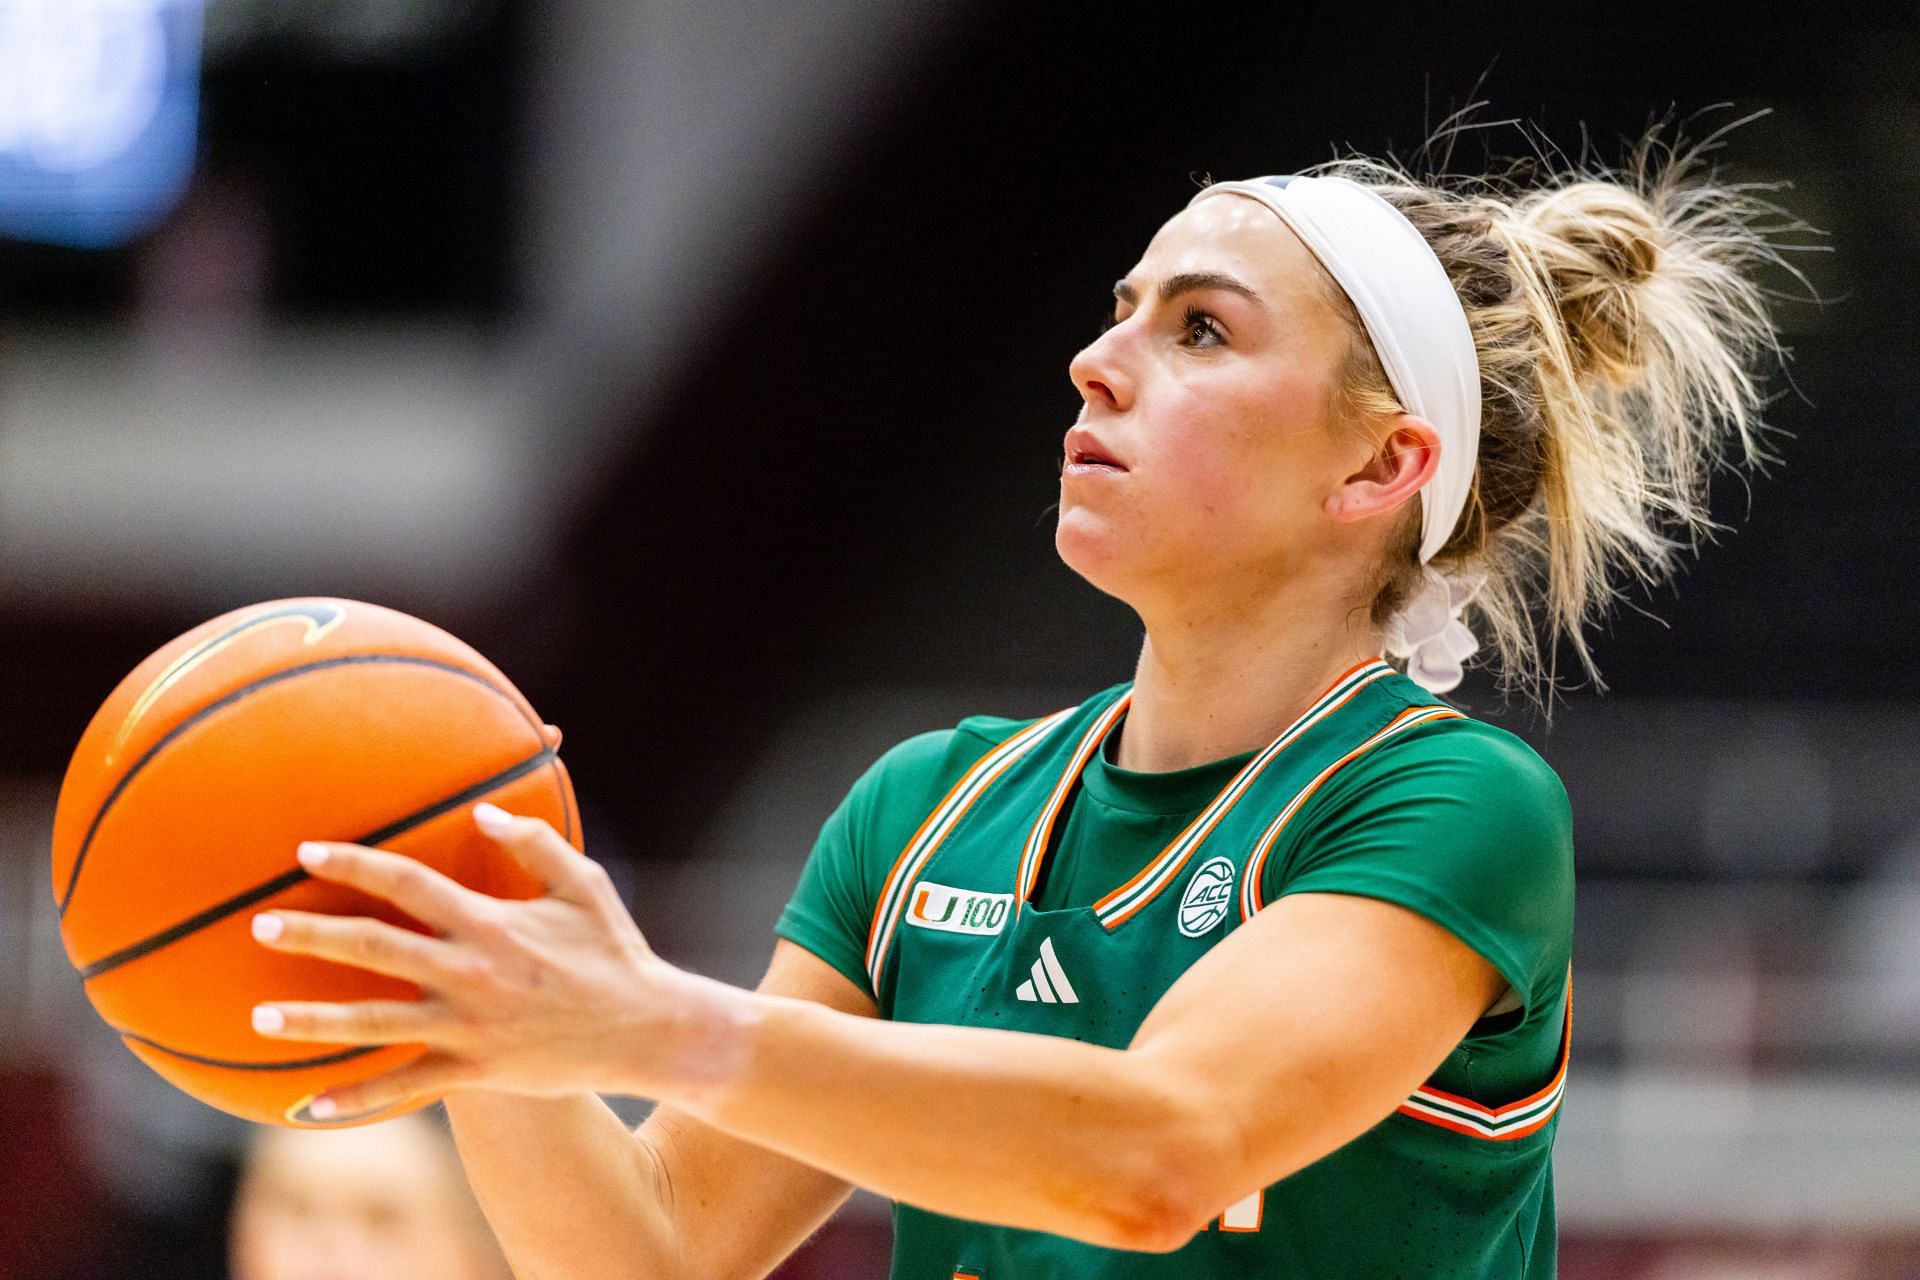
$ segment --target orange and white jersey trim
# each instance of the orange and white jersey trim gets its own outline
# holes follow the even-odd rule
[[[1465,719],[1464,714],[1447,706],[1421,706],[1407,709],[1382,728],[1324,769],[1292,798],[1257,841],[1242,880],[1240,900],[1242,922],[1248,920],[1265,905],[1262,883],[1265,864],[1278,838],[1303,805],[1330,778],[1348,764],[1392,737],[1419,725],[1442,719]]]
[[[1559,1108],[1564,1093],[1571,1043],[1572,990],[1569,971],[1562,1042],[1557,1068],[1551,1080],[1541,1089],[1523,1099],[1492,1109],[1471,1100],[1427,1086],[1417,1091],[1397,1109],[1398,1113],[1468,1136],[1493,1141],[1511,1141],[1539,1131],[1551,1121]]]
[[[908,890],[939,846],[982,794],[1015,762],[1031,750],[1077,708],[1069,708],[1035,722],[987,752],[955,784],[925,820],[897,858],[877,902],[865,958],[866,969],[877,997],[887,952],[900,923],[908,898]]]
[[[1312,706],[1244,767],[1222,793],[1156,858],[1132,878],[1096,902],[1093,908],[1106,929],[1114,929],[1136,914],[1176,878],[1196,850],[1266,768],[1290,744],[1341,707],[1368,685],[1394,674],[1393,668],[1376,658],[1349,671]]]
[[[1024,846],[1017,881],[1014,910],[1016,915],[1029,898],[1037,881],[1040,865],[1050,844],[1052,832],[1064,803],[1093,753],[1098,750],[1112,728],[1126,712],[1131,702],[1130,693],[1119,698],[1099,716],[1083,735],[1061,777],[1055,786]]]

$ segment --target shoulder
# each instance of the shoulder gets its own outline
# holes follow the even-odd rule
[[[840,967],[851,979],[861,981],[854,940],[861,939],[889,868],[924,820],[971,764],[1034,721],[996,716],[974,716],[948,728],[914,735],[888,749],[857,779],[823,825],[795,895],[783,915],[779,930]]]
[[[951,727],[921,733],[898,743],[879,756],[855,785],[852,794],[874,801],[913,802],[924,797],[928,809],[980,759],[1021,730],[1034,723],[1036,718],[1021,719],[987,715],[970,716]]]
[[[852,820],[874,840],[884,845],[903,832],[908,836],[960,780],[1001,745],[1046,717],[979,714],[964,718],[951,727],[921,733],[897,743],[882,754],[853,785],[843,806]]]
[[[1526,742],[1510,732],[1471,718],[1450,717],[1421,724],[1350,760],[1306,803],[1284,849],[1265,869],[1261,889],[1267,902],[1294,891],[1336,892],[1383,898],[1430,917],[1489,959],[1529,1007],[1538,1006],[1563,973],[1570,948],[1575,880],[1571,815],[1566,792],[1554,770]]]
[[[929,807],[995,749],[1029,727],[1051,716],[1012,717],[990,714],[979,714],[966,717],[951,727],[922,733],[897,743],[879,757],[855,787],[907,797],[927,797]],[[1097,692],[1065,712],[1065,718],[1071,720],[1074,712],[1091,712],[1109,704],[1130,686],[1120,685]]]
[[[1523,739],[1493,725],[1463,716],[1430,721],[1385,741],[1339,768],[1305,804],[1293,831],[1294,871],[1332,857],[1374,865],[1394,862],[1438,876],[1472,876],[1550,900],[1570,899],[1573,879],[1572,817],[1566,789],[1550,765]]]
[[[850,815],[874,841],[882,845],[910,836],[924,817],[979,763],[1024,730],[1050,717],[979,714],[964,718],[951,727],[921,733],[897,743],[878,758],[852,788],[845,803]],[[1092,695],[1070,710],[1065,720],[1073,720],[1072,712],[1088,713],[1111,702],[1129,687],[1121,684]]]
[[[1545,817],[1570,817],[1568,796],[1559,776],[1528,742],[1503,728],[1466,716],[1450,716],[1427,721],[1380,743],[1377,747],[1356,757],[1329,782],[1330,799],[1363,800],[1372,796],[1404,801],[1424,798],[1447,799],[1485,811],[1533,810]]]

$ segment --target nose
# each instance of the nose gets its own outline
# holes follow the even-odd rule
[[[1086,404],[1123,412],[1130,402],[1133,388],[1131,378],[1126,371],[1122,331],[1128,327],[1123,323],[1109,328],[1074,357],[1069,366],[1069,375]]]

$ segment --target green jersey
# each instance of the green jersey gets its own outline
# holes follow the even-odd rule
[[[897,746],[859,781],[827,824],[776,930],[867,988],[888,1019],[1021,1030],[1123,1048],[1168,987],[1199,957],[1264,906],[1291,892],[1344,893],[1395,902],[1435,920],[1490,961],[1510,989],[1400,1108],[1339,1150],[1230,1206],[1177,1252],[1147,1255],[895,1205],[895,1280],[1040,1280],[1052,1277],[1487,1277],[1536,1279],[1556,1273],[1551,1153],[1569,1045],[1573,860],[1566,794],[1552,771],[1518,738],[1465,716],[1380,661],[1350,671],[1263,751],[1172,774],[1139,774],[1112,766],[1103,746],[1127,711],[1129,686],[1114,687],[1071,709],[1029,723],[978,718]]]

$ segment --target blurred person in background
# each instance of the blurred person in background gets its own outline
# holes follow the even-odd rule
[[[1509,683],[1551,682],[1556,646],[1591,667],[1583,638],[1627,579],[1659,580],[1705,517],[1705,483],[1717,459],[1759,453],[1756,358],[1777,346],[1753,268],[1779,257],[1756,225],[1775,210],[1657,144],[1657,130],[1627,172],[1538,170],[1490,180],[1421,175],[1357,157],[1295,176],[1211,185],[1164,225],[1114,290],[1112,322],[1069,366],[1083,406],[1065,440],[1057,546],[1069,567],[1137,612],[1146,635],[1134,680],[1037,722],[976,717],[889,751],[828,821],[786,914],[762,990],[751,994],[673,968],[652,953],[603,875],[543,824],[479,805],[474,819],[552,887],[533,903],[492,901],[393,855],[337,843],[301,847],[307,870],[387,898],[438,934],[282,910],[255,918],[261,942],[418,982],[423,1002],[259,1006],[260,1032],[332,1044],[426,1041],[435,1052],[399,1072],[316,1100],[314,1116],[356,1117],[445,1089],[462,1153],[508,1255],[526,1278],[764,1275],[860,1184],[895,1199],[895,1277],[1304,1276],[1549,1277],[1557,1267],[1551,1152],[1570,1042],[1573,867],[1568,801],[1557,777],[1522,741],[1444,702],[1483,634]],[[588,1090],[639,1094],[664,1104],[635,1136]]]
[[[231,1280],[510,1280],[463,1174],[446,1131],[419,1112],[383,1124],[330,1131],[260,1128],[253,1132],[245,1156],[231,1220]]]

